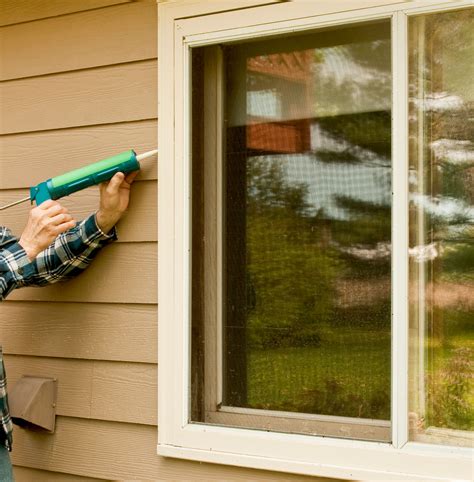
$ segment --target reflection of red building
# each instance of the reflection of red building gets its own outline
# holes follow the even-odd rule
[[[314,63],[314,50],[305,50],[294,52],[255,56],[247,60],[247,75],[252,79],[248,86],[249,92],[257,92],[271,89],[275,94],[274,103],[280,102],[278,114],[273,115],[274,120],[270,120],[267,116],[261,116],[250,113],[247,117],[247,130],[246,141],[248,149],[265,153],[298,153],[310,150],[310,123],[312,75],[311,68]]]

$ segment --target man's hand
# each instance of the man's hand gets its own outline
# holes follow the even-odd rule
[[[120,172],[114,175],[108,182],[100,184],[100,206],[96,215],[96,219],[98,226],[104,233],[108,233],[119,220],[127,209],[129,203],[130,189],[132,183],[139,171],[134,171],[126,176]]]
[[[40,205],[32,209],[30,212],[27,224],[20,238],[19,243],[26,252],[30,260],[34,260],[38,254],[49,246],[56,238],[60,234],[74,227],[76,223],[75,221],[65,208],[55,201],[47,200]]]

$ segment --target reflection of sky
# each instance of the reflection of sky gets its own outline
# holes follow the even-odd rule
[[[391,205],[391,175],[390,160],[379,156],[374,152],[352,144],[341,138],[334,137],[315,122],[310,127],[310,143],[312,152],[306,153],[260,156],[270,162],[276,162],[280,163],[287,182],[291,184],[303,184],[307,186],[308,192],[306,201],[310,206],[310,214],[314,214],[319,210],[323,209],[325,217],[335,219],[347,219],[355,215],[337,204],[337,198],[343,197],[379,205]],[[331,162],[324,161],[318,158],[318,151],[335,154],[343,161]],[[351,156],[352,162],[344,162],[344,152]]]
[[[314,81],[317,87],[315,110],[315,116],[338,115],[350,113],[390,110],[391,104],[390,39],[347,44],[316,49],[319,53],[320,62],[314,62],[313,67],[315,75]],[[382,47],[385,55],[374,54],[374,49]]]
[[[317,154],[284,154],[286,155],[260,156],[270,162],[277,162],[281,164],[287,182],[291,184],[303,184],[307,186],[308,192],[306,201],[311,207],[311,214],[315,214],[318,210],[323,209],[326,217],[334,219],[348,219],[349,213],[337,204],[337,197],[345,197],[378,205],[389,205],[391,201],[391,169],[380,165],[359,164],[338,162],[330,163],[319,160]],[[467,204],[464,200],[443,196],[432,197],[427,195],[411,194],[410,199],[416,206],[423,206],[424,210],[443,219],[448,222],[459,216],[463,216],[469,222],[474,222],[474,207]]]
[[[437,159],[454,165],[459,164],[467,164],[474,163],[474,145],[472,141],[468,140],[460,140],[443,138],[432,142],[430,145]]]
[[[417,206],[423,207],[424,211],[428,213],[436,216],[448,222],[453,220],[458,216],[462,216],[469,222],[474,222],[474,206],[467,204],[464,200],[446,196],[435,196],[435,197],[417,193],[412,193],[410,196],[410,200]]]
[[[386,167],[344,163],[329,163],[318,160],[317,154],[294,154],[290,155],[263,156],[266,160],[280,162],[288,183],[306,184],[308,191],[306,201],[311,207],[311,214],[315,214],[318,210],[324,209],[325,217],[335,219],[348,219],[351,215],[343,208],[338,206],[336,201],[337,197],[348,197],[354,200],[363,201],[381,205],[389,205],[391,201],[391,169]]]
[[[282,94],[275,89],[263,89],[265,90],[247,91],[247,115],[253,116],[257,116],[274,120],[282,119]]]
[[[426,96],[422,99],[411,99],[417,107],[420,107],[427,111],[440,112],[458,110],[463,107],[463,99],[456,95],[451,95],[445,92],[435,92]]]

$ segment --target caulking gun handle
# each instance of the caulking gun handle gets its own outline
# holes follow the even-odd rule
[[[37,206],[39,205],[47,200],[52,199],[57,199],[52,196],[51,191],[52,190],[51,179],[50,179],[30,188],[30,198],[31,202],[35,201]]]

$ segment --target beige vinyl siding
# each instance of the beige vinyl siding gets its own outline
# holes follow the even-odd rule
[[[124,64],[110,65],[95,68],[22,79],[5,81],[0,86],[0,97],[2,101],[2,108],[0,118],[0,134],[6,134],[66,128],[156,118],[157,114],[157,63],[155,59]]]
[[[72,33],[66,37],[63,32],[64,24],[64,17],[49,18],[42,21],[3,28],[1,52],[4,66],[0,75],[0,80],[14,79],[100,66],[107,64],[122,63],[157,57],[155,36],[157,19],[155,5],[133,2],[110,8],[104,8],[78,13],[68,18],[68,28]],[[67,56],[62,55],[66,51],[72,54]],[[36,40],[32,44],[30,40],[32,36]]]
[[[17,482],[91,482],[101,480],[200,480],[213,481],[232,480],[287,481],[310,480],[306,477],[164,458],[156,455],[157,433],[157,173],[155,161],[147,161],[133,188],[129,212],[119,224],[119,242],[105,248],[89,270],[73,281],[44,288],[28,288],[14,292],[0,307],[0,341],[3,346],[10,388],[24,374],[58,377],[57,423],[55,434],[39,434],[15,428],[12,458]],[[157,143],[156,4],[151,1],[86,0],[3,0],[0,18],[3,39],[0,92],[1,110],[0,205],[26,195],[28,187],[45,179],[130,148],[141,152],[155,148]],[[96,209],[98,198],[97,187],[61,200],[79,220]],[[0,214],[0,224],[9,226],[19,235],[27,218],[28,204],[23,204]]]
[[[5,354],[11,354],[66,358],[152,363],[157,363],[157,337],[151,335],[156,334],[157,328],[156,306],[152,304],[81,303],[10,301],[1,305],[0,331]],[[111,338],[110,333],[121,334]],[[15,320],[13,329],[11,320]]]
[[[35,0],[2,0],[2,12],[0,18],[0,26],[25,22],[79,12],[83,10],[89,10],[128,2],[132,0]]]
[[[45,172],[52,177],[63,173],[65,158],[71,169],[79,168],[89,161],[98,160],[109,156],[111,152],[119,152],[129,149],[131,145],[139,152],[151,151],[157,144],[157,119],[128,122],[92,126],[8,135],[2,136],[1,141],[2,168],[0,179],[0,189],[18,188],[35,184],[44,180]],[[137,179],[142,180],[157,180],[157,167],[154,162],[144,163]],[[17,164],[29,166],[27,170],[8,168]],[[34,161],[30,160],[33,152]],[[54,156],[52,151],[54,145]]]
[[[15,482],[103,482],[104,479],[99,479],[87,477],[84,477],[68,474],[40,470],[17,466],[15,469]]]

